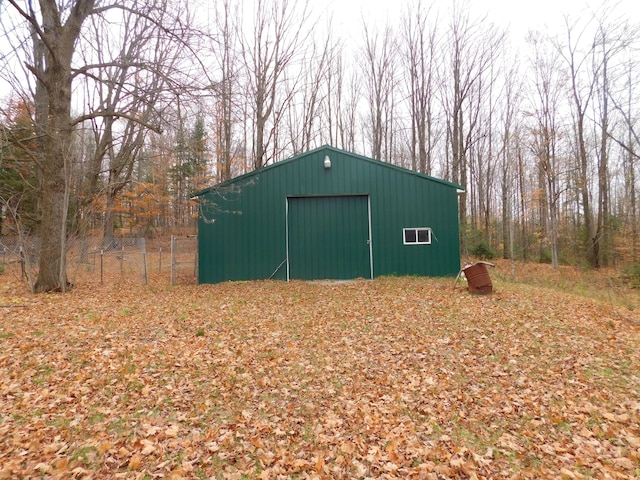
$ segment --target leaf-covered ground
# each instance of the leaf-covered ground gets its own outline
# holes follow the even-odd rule
[[[0,281],[0,478],[520,478],[640,478],[640,329],[636,313],[582,297],[507,283],[497,284],[493,295],[473,296],[450,279],[390,278],[342,284],[269,281],[198,286],[91,285],[64,294],[32,295],[5,275]]]

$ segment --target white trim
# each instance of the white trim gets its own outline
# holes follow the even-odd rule
[[[290,280],[290,273],[289,250],[289,218],[288,220],[289,212],[289,197],[285,197],[285,233],[286,237],[285,241],[286,251],[286,281],[289,282]]]
[[[430,245],[432,242],[432,229],[429,227],[408,227],[403,229],[402,235],[403,245]],[[423,231],[423,230],[428,232],[429,237],[427,242],[422,242],[418,241],[418,231]],[[415,231],[416,237],[416,242],[406,242],[406,231]]]
[[[372,237],[372,233],[371,210],[371,199],[370,195],[367,195],[368,209],[368,242],[370,258],[370,279],[373,280],[374,278],[374,266],[373,260]]]

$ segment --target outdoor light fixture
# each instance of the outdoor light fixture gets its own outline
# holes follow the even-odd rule
[[[324,157],[324,162],[323,164],[325,169],[330,169],[331,167],[331,161],[329,156],[328,155]]]

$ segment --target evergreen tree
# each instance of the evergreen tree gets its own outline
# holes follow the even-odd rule
[[[38,233],[38,222],[36,189],[37,183],[34,158],[34,139],[35,131],[28,106],[23,103],[10,103],[5,117],[0,124],[0,204],[2,213],[0,217],[0,234],[16,233],[17,229],[22,233]]]

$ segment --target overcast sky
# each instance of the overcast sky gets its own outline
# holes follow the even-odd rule
[[[563,24],[563,17],[566,13],[577,16],[582,12],[599,9],[606,3],[618,15],[640,23],[640,0],[620,0],[616,1],[590,0],[468,0],[478,17],[487,16],[487,20],[504,27],[508,27],[514,40],[523,39],[530,29],[557,31]],[[383,24],[388,19],[393,20],[406,10],[407,5],[415,6],[420,2],[416,0],[315,0],[313,5],[318,7],[324,4],[327,12],[333,14],[334,24],[346,27],[350,25],[360,27],[363,18],[370,22],[379,22]],[[453,0],[433,0],[434,5],[445,10],[452,4]],[[423,5],[429,5],[430,0],[423,0]]]

